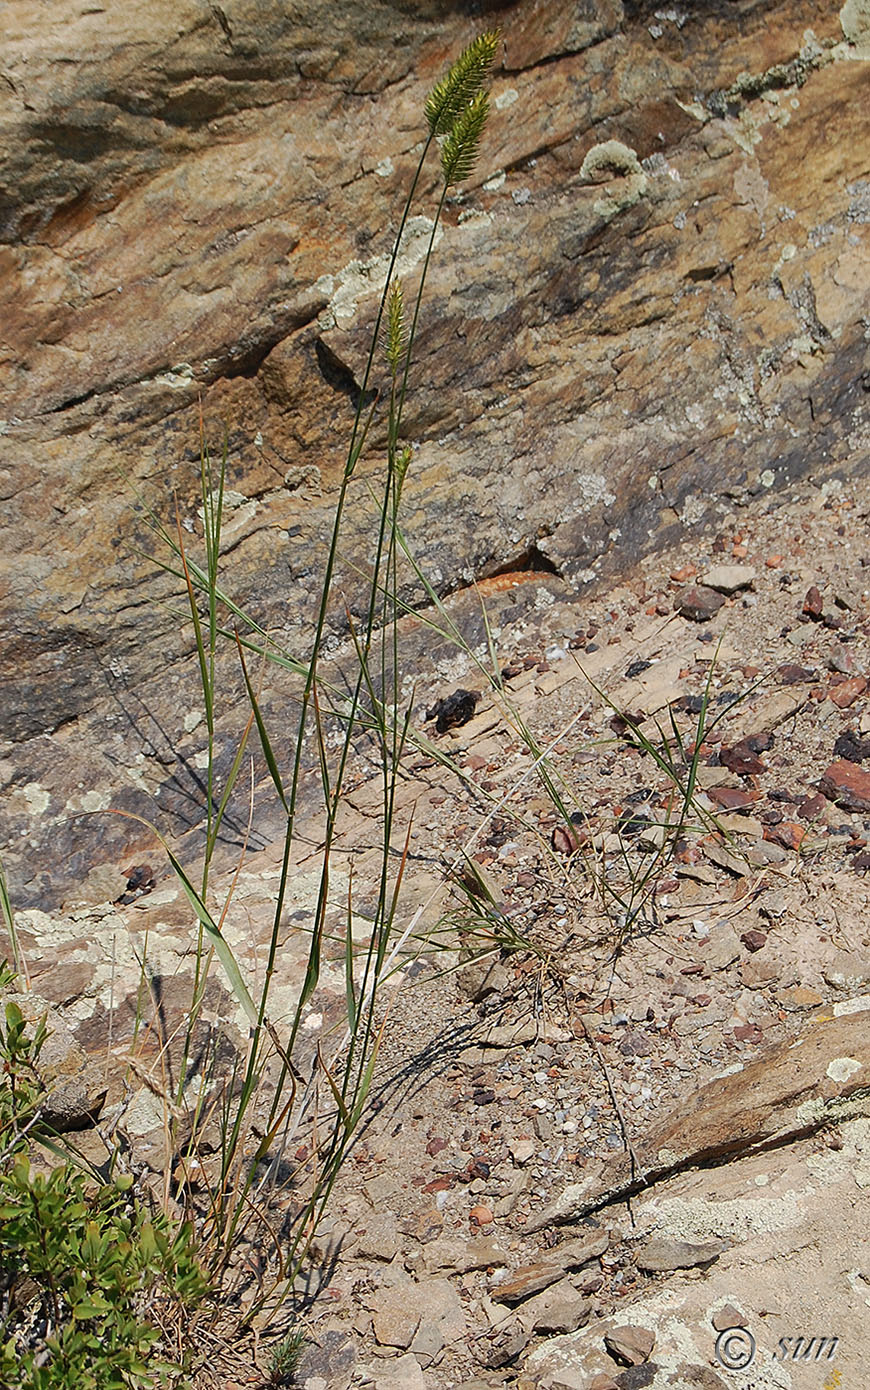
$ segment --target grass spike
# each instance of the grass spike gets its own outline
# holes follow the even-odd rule
[[[402,286],[398,280],[394,280],[391,285],[387,308],[386,337],[386,358],[393,377],[398,374],[399,368],[407,343]]]
[[[459,116],[480,91],[490,72],[498,49],[499,31],[492,31],[478,36],[463,52],[450,68],[445,78],[435,85],[426,100],[424,112],[432,136],[447,135],[451,132]]]
[[[461,112],[446,138],[441,153],[442,171],[446,188],[458,184],[470,176],[477,158],[479,145],[489,112],[488,95],[480,91]]]

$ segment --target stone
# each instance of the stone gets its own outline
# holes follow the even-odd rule
[[[423,1267],[430,1272],[437,1270],[446,1270],[457,1273],[506,1265],[509,1260],[508,1253],[493,1243],[480,1239],[467,1239],[457,1236],[443,1236],[424,1246]]]
[[[538,1146],[535,1140],[528,1136],[520,1136],[507,1142],[513,1160],[517,1165],[522,1166],[529,1162],[537,1150]]]
[[[417,1288],[416,1294],[422,1310],[419,1325],[410,1345],[410,1349],[424,1369],[439,1357],[445,1347],[461,1343],[466,1334],[466,1319],[459,1293],[448,1279],[430,1279],[422,1282]]]
[[[490,1294],[492,1300],[514,1305],[547,1288],[562,1278],[565,1267],[558,1264],[541,1262],[518,1268],[509,1278],[493,1287]]]
[[[397,1286],[389,1286],[375,1292],[366,1303],[373,1315],[373,1328],[376,1339],[380,1345],[406,1349],[411,1345],[420,1324],[423,1308],[414,1285],[409,1281]]]
[[[558,1263],[563,1270],[575,1270],[581,1268],[592,1260],[596,1259],[607,1251],[610,1241],[609,1231],[599,1228],[577,1238],[566,1240],[548,1252],[549,1259]]]
[[[710,800],[726,811],[745,811],[760,799],[760,793],[756,790],[747,790],[725,786],[711,786],[707,791]]]
[[[703,576],[704,585],[727,595],[733,594],[741,590],[752,588],[756,577],[756,572],[752,567],[744,565],[718,565],[710,568]]]
[[[716,1311],[711,1320],[713,1326],[716,1331],[724,1331],[734,1327],[744,1327],[748,1325],[748,1318],[733,1305],[728,1303]]]
[[[677,594],[674,601],[674,609],[682,616],[695,622],[709,622],[721,608],[725,601],[721,594],[701,584],[686,587]]]
[[[356,1348],[353,1341],[342,1332],[331,1328],[315,1342],[306,1342],[298,1363],[295,1378],[302,1390],[314,1390],[318,1384],[328,1390],[345,1390],[350,1383],[357,1357]]]
[[[823,1003],[823,997],[817,990],[802,986],[790,986],[778,991],[777,997],[778,1001],[783,1007],[800,1008],[806,1008],[817,1007]]]
[[[473,1228],[480,1228],[488,1225],[492,1223],[494,1219],[493,1211],[488,1206],[481,1204],[477,1204],[470,1209],[469,1216],[469,1222]]]
[[[594,1306],[593,1300],[580,1294],[566,1278],[525,1302],[518,1313],[523,1324],[531,1332],[541,1334],[566,1334],[574,1331],[587,1321]]]
[[[373,1390],[428,1390],[426,1379],[419,1362],[414,1355],[409,1353],[376,1368],[372,1375]]]
[[[847,0],[838,13],[845,38],[852,44],[865,46],[870,44],[870,8],[866,0]]]
[[[505,993],[511,986],[512,978],[501,959],[488,957],[478,960],[472,961],[462,966],[456,973],[457,983],[463,992],[472,1002],[477,1003],[494,993]]]
[[[390,1213],[374,1213],[366,1217],[362,1226],[358,1227],[359,1237],[355,1252],[357,1257],[364,1260],[390,1261],[395,1257],[399,1247],[399,1238],[398,1223],[396,1217]]]
[[[706,1266],[717,1260],[727,1245],[720,1241],[701,1243],[688,1242],[663,1236],[648,1239],[636,1256],[637,1267],[646,1272],[662,1272]]]
[[[820,790],[825,796],[850,810],[863,811],[870,811],[870,772],[845,759],[839,759],[829,765],[822,775],[819,784]]]
[[[828,697],[834,705],[841,709],[849,708],[867,689],[867,680],[862,676],[853,676],[832,686],[828,693]]]
[[[611,1356],[622,1365],[635,1366],[648,1361],[655,1344],[655,1334],[647,1328],[626,1324],[612,1329],[604,1334],[604,1344]]]
[[[510,1365],[516,1361],[525,1349],[531,1335],[518,1318],[511,1318],[493,1329],[482,1344],[478,1354],[483,1365],[494,1368]]]
[[[752,928],[742,933],[740,937],[741,941],[749,952],[756,952],[761,950],[765,945],[767,941],[767,933],[756,928]]]
[[[834,744],[833,752],[837,759],[845,759],[854,763],[860,763],[870,757],[870,739],[864,738],[859,735],[852,729],[847,729],[843,734],[839,735]]]
[[[764,839],[778,844],[786,849],[795,851],[799,850],[808,832],[808,828],[791,821],[782,821],[776,825],[765,827],[764,834]]]

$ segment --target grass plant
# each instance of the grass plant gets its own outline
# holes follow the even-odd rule
[[[226,1274],[238,1242],[252,1220],[272,1230],[267,1213],[270,1191],[286,1164],[289,1140],[318,1115],[317,1137],[305,1185],[296,1187],[297,1210],[288,1233],[271,1237],[273,1277],[247,1303],[250,1319],[291,1291],[365,1110],[381,1039],[380,994],[391,957],[410,826],[397,824],[397,775],[411,729],[411,702],[401,700],[396,629],[403,610],[398,598],[399,512],[412,451],[403,437],[402,423],[427,275],[442,213],[451,190],[472,172],[488,115],[487,79],[498,47],[497,35],[488,32],[469,45],[424,102],[426,135],[400,220],[362,378],[335,505],[310,650],[305,656],[281,650],[227,595],[220,578],[221,523],[228,458],[215,462],[203,437],[200,480],[204,557],[193,557],[182,527],[156,526],[167,552],[158,561],[182,583],[193,633],[206,721],[206,818],[203,853],[195,876],[166,845],[166,853],[194,913],[197,936],[193,993],[175,1102],[202,1118],[209,1110],[211,1093],[190,1075],[191,1041],[210,973],[216,960],[250,1028],[249,1041],[231,1092],[223,1091],[219,1171],[213,1175],[198,1227],[213,1277]],[[353,938],[353,902],[349,896],[342,948],[345,988],[344,1034],[330,1058],[319,1052],[313,1076],[303,1077],[296,1060],[303,1018],[321,978],[325,948],[331,939],[334,852],[343,814],[345,778],[354,743],[363,733],[376,750],[382,793],[380,871],[366,894],[375,901],[362,954]],[[232,890],[218,903],[212,891],[210,870],[224,817],[254,735],[284,822],[283,853],[268,944],[258,977],[247,978],[221,930],[233,910]],[[336,590],[336,569],[345,514],[373,422],[385,422],[385,465],[379,481],[365,481],[378,495],[378,515],[365,602],[356,620],[346,613],[357,668],[348,689],[340,690],[322,675],[326,622],[341,599]],[[294,850],[300,830],[300,790],[311,762],[318,770],[323,820],[319,882],[307,937],[307,960],[293,1016],[278,1027],[269,1009],[273,983],[281,967],[284,915]],[[229,775],[219,788],[215,773],[219,710],[218,647],[229,638],[235,647],[250,710]],[[409,302],[394,270],[431,152],[437,152],[442,174],[422,269]],[[300,678],[290,759],[283,764],[263,707],[256,658],[277,662]],[[370,389],[385,368],[386,387]]]

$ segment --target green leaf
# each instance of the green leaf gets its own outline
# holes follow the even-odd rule
[[[96,1291],[77,1302],[72,1308],[72,1316],[78,1320],[101,1317],[112,1311],[112,1304],[102,1295]]]

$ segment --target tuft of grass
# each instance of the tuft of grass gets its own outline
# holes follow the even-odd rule
[[[294,1384],[300,1361],[306,1342],[305,1328],[297,1327],[290,1331],[272,1351],[269,1360],[268,1385],[276,1390],[281,1390]]]

